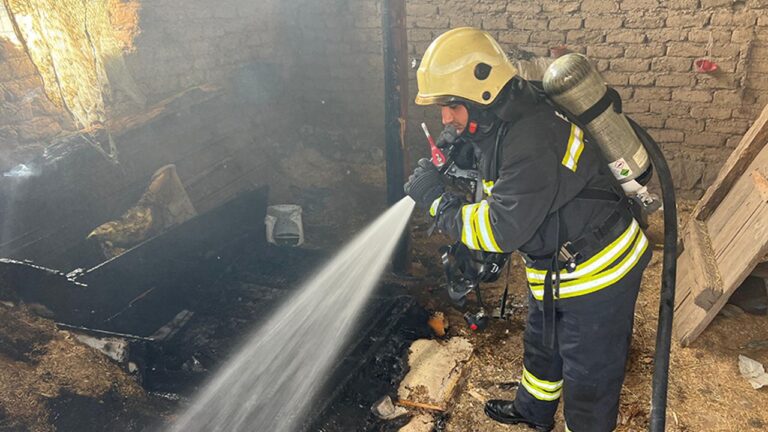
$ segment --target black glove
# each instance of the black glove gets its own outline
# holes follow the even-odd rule
[[[442,176],[430,160],[426,158],[419,159],[418,165],[404,186],[404,190],[416,203],[419,207],[428,207],[439,197],[443,194],[445,188],[442,182]]]

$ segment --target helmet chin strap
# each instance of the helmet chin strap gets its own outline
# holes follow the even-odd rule
[[[482,107],[469,103],[465,103],[468,113],[468,122],[467,126],[462,133],[460,137],[474,141],[478,141],[488,137],[493,136],[501,120],[489,107]]]

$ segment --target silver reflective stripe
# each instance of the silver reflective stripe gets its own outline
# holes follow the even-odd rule
[[[572,124],[571,131],[566,152],[563,159],[562,164],[571,170],[575,172],[577,168],[577,164],[584,147],[583,138],[583,131],[575,125]]]
[[[472,226],[472,219],[479,204],[470,204],[462,207],[462,242],[471,249],[475,250],[479,250]]]
[[[629,253],[619,265],[604,272],[590,277],[585,278],[583,282],[578,280],[564,283],[561,284],[559,290],[560,298],[565,298],[588,294],[599,290],[615,283],[623,277],[635,266],[646,249],[648,245],[648,240],[642,232],[640,231],[634,244]],[[531,285],[531,291],[534,297],[538,300],[543,300],[544,288],[542,284],[535,288]]]
[[[572,272],[565,270],[560,271],[560,280],[573,280],[590,275],[595,272],[600,270],[612,262],[625,252],[631,242],[635,237],[639,229],[639,225],[637,221],[633,219],[629,227],[615,240],[600,252],[585,262],[580,265]],[[526,270],[527,279],[531,283],[543,283],[546,277],[546,271],[536,269],[528,268]],[[554,274],[552,278],[554,281]]]
[[[479,203],[480,207],[474,216],[479,231],[478,235],[483,250],[491,252],[495,252],[499,253],[502,252],[494,238],[490,221],[490,207],[487,201],[484,200]]]

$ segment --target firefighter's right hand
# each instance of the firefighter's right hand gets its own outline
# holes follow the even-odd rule
[[[418,165],[404,186],[405,193],[411,197],[419,207],[428,207],[438,198],[442,195],[445,189],[444,185],[442,181],[442,176],[430,160],[426,158],[419,159]]]

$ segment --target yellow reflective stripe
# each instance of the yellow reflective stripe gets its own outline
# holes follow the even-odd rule
[[[554,401],[558,399],[561,395],[561,389],[554,392],[550,392],[537,388],[534,384],[529,381],[525,375],[524,375],[521,383],[526,390],[535,398],[544,401]]]
[[[472,227],[473,221],[473,215],[475,214],[479,204],[469,204],[462,207],[462,237],[461,241],[469,248],[475,250],[479,250],[475,232]]]
[[[598,253],[585,262],[580,264],[574,271],[560,270],[560,280],[571,280],[595,274],[603,270],[617,258],[623,254],[631,244],[640,228],[638,222],[633,219],[631,224],[620,236]],[[546,271],[532,268],[526,268],[526,273],[528,281],[533,284],[540,284],[544,282],[546,275]]]
[[[541,389],[549,392],[553,392],[561,389],[563,384],[563,379],[555,382],[543,380],[537,378],[524,367],[523,368],[523,376],[530,382]]]
[[[484,200],[479,203],[479,210],[475,214],[475,225],[477,229],[478,238],[480,241],[481,246],[484,251],[495,252],[499,253],[502,252],[494,238],[490,221],[490,207],[487,201]]]
[[[643,233],[639,231],[636,242],[626,257],[617,266],[597,275],[585,279],[562,283],[559,288],[560,298],[568,298],[592,293],[609,286],[615,283],[625,276],[637,263],[647,248],[648,244],[648,240]],[[542,300],[544,291],[543,285],[539,285],[535,287],[531,284],[531,291],[535,299]]]
[[[568,143],[564,157],[561,163],[568,168],[575,172],[577,168],[577,164],[584,147],[583,138],[583,131],[574,124],[571,124],[571,131]]]
[[[565,426],[565,432],[573,432],[567,425],[566,423]]]
[[[441,196],[436,199],[433,202],[430,207],[429,212],[430,216],[435,217],[438,208],[442,198],[442,196]]]
[[[492,195],[492,190],[494,186],[494,181],[490,180],[486,181],[485,179],[482,183],[483,189],[485,193],[488,197]]]

